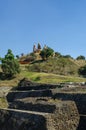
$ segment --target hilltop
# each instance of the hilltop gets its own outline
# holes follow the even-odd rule
[[[41,72],[50,73],[62,75],[74,75],[78,76],[78,69],[83,66],[86,65],[86,61],[84,56],[80,55],[82,56],[79,56],[75,59],[73,58],[69,55],[62,55],[62,54],[58,52],[53,52],[55,51],[51,48],[45,45],[44,48],[41,48],[41,46],[38,42],[37,48],[35,44],[33,47],[33,52],[30,52],[32,53],[26,55],[22,54],[20,58],[19,56],[19,60],[20,64],[26,67],[28,71],[35,72]]]

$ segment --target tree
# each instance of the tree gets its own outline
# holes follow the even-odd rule
[[[18,59],[15,59],[13,54],[11,50],[9,48],[8,51],[4,58],[1,58],[1,66],[3,73],[6,77],[12,77],[16,74],[20,72],[20,68],[19,63],[17,60]]]
[[[80,60],[85,60],[85,56],[79,55],[81,56],[79,56],[75,59]]]
[[[54,50],[49,47],[45,48],[41,51],[41,53],[40,54],[43,60],[46,60],[48,57],[53,56],[54,52]]]
[[[81,67],[80,67],[78,71],[79,74],[85,76],[86,76],[86,65]]]

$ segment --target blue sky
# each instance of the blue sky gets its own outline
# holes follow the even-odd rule
[[[22,53],[26,54],[31,52],[33,47],[33,44],[41,43],[42,47],[45,44],[50,47],[54,49],[55,51],[59,52],[64,55],[69,54],[74,57],[76,58],[77,56],[82,55],[86,56],[86,0],[0,0],[0,56],[2,56],[2,57],[6,54],[8,49],[12,49],[14,55],[19,55]]]

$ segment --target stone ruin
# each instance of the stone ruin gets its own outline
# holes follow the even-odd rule
[[[41,84],[34,83],[26,79],[22,79],[19,84],[17,88],[15,90],[11,90],[7,95],[6,97],[8,102],[8,108],[6,108],[0,109],[0,130],[45,130],[85,130],[86,126],[85,121],[86,123],[86,94],[81,92],[82,93],[74,92],[74,88],[68,91],[64,88],[59,85]]]

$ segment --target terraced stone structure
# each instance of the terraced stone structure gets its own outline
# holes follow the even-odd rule
[[[65,88],[61,88],[60,89],[61,85],[39,84],[36,84],[29,81],[25,79],[24,79],[20,81],[19,86],[15,89],[17,90],[12,90],[7,94],[7,98],[9,105],[9,107],[7,108],[0,109],[0,130],[45,130],[85,130],[86,126],[84,121],[86,121],[86,116],[85,118],[86,112],[86,94],[76,93],[74,87],[73,89]]]

